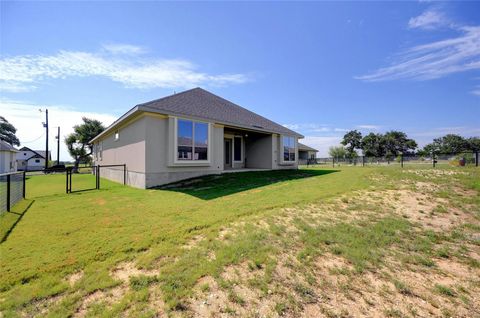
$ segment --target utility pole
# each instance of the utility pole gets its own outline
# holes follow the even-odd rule
[[[60,163],[59,157],[60,153],[60,126],[58,126],[57,129],[58,129],[57,132],[57,137],[56,135],[57,143],[57,165],[61,164]]]
[[[49,152],[48,148],[49,144],[48,142],[49,136],[49,132],[48,115],[48,109],[45,110],[46,116],[46,120],[43,124],[43,125],[46,130],[46,145],[45,162],[45,169],[49,168],[48,167]],[[43,110],[39,109],[40,112],[43,112],[41,111]]]

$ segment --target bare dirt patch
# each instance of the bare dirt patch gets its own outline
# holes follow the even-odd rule
[[[196,296],[190,299],[188,309],[197,317],[255,316],[276,317],[327,317],[444,316],[466,317],[479,316],[480,270],[452,256],[433,259],[434,266],[403,264],[395,255],[405,253],[400,250],[391,251],[378,268],[358,272],[345,258],[329,253],[325,253],[306,265],[296,258],[301,247],[296,240],[301,233],[298,222],[314,225],[334,224],[338,222],[350,222],[355,223],[391,215],[401,216],[418,225],[417,231],[430,230],[438,232],[447,232],[467,222],[478,223],[473,214],[459,208],[447,197],[437,195],[446,189],[430,180],[440,177],[463,174],[462,171],[424,170],[414,174],[426,177],[427,181],[406,180],[394,190],[384,189],[357,191],[333,200],[296,207],[283,208],[268,222],[257,220],[250,223],[267,232],[275,230],[273,225],[282,226],[282,235],[295,240],[288,250],[283,249],[275,258],[277,262],[269,280],[265,280],[265,268],[252,268],[248,261],[225,267],[219,278],[203,277],[195,284]],[[219,239],[239,234],[243,225],[239,223],[220,232]],[[467,256],[474,259],[480,255],[479,246],[465,243],[468,247]],[[458,186],[452,195],[471,196],[478,193]]]
[[[83,271],[80,271],[73,273],[65,278],[67,279],[66,280],[72,288],[74,286],[76,282],[83,278],[84,274],[84,272]]]
[[[128,289],[127,287],[122,285],[108,290],[98,290],[90,294],[83,298],[79,307],[73,317],[84,317],[87,315],[89,306],[90,306],[94,303],[102,302],[110,306],[111,306],[121,300],[122,297],[124,296]]]
[[[131,277],[143,275],[148,276],[155,276],[159,274],[159,272],[155,270],[138,269],[133,262],[125,262],[117,265],[111,272],[111,276],[118,280],[128,283],[128,282]]]

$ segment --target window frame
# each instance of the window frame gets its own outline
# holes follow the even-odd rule
[[[175,165],[186,165],[184,166],[193,165],[201,165],[210,164],[212,152],[211,149],[212,136],[211,123],[205,121],[187,118],[179,117],[175,117],[174,124],[174,130],[173,134],[174,139],[173,146],[173,161]],[[192,159],[178,159],[178,120],[188,121],[192,123]],[[195,123],[207,124],[207,160],[195,160]]]
[[[297,152],[297,141],[295,136],[285,135],[281,135],[281,152],[280,150],[281,163],[288,164],[293,164],[296,162],[297,162],[298,157]],[[289,155],[289,159],[287,160],[286,161],[284,156],[285,154],[284,150],[285,144],[285,138],[292,139],[293,141],[293,152],[288,151]],[[291,154],[295,155],[294,156],[294,160],[290,160]]]
[[[119,139],[119,130],[118,129],[114,131],[114,141],[118,141]]]

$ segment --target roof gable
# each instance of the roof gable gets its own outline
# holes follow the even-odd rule
[[[298,145],[298,149],[302,151],[313,151],[318,152],[318,150],[306,145],[299,142]]]
[[[301,135],[285,127],[229,101],[225,99],[200,88],[196,88],[145,103],[136,105],[140,107],[147,107],[161,113],[163,112],[168,114],[190,116],[210,120],[225,124],[256,130],[266,131],[274,133],[301,136]]]

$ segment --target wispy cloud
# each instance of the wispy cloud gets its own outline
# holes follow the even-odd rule
[[[18,92],[34,89],[41,83],[50,79],[58,79],[70,77],[106,77],[113,81],[121,83],[127,87],[145,89],[158,87],[163,88],[187,88],[204,85],[211,86],[218,86],[243,83],[249,80],[245,74],[236,73],[216,74],[209,74],[198,70],[198,66],[190,61],[182,59],[171,59],[149,58],[139,54],[144,52],[142,48],[128,45],[119,45],[104,45],[104,49],[96,53],[76,51],[61,51],[53,55],[26,55],[0,58],[0,86],[3,91]]]
[[[349,129],[341,128],[335,128],[325,124],[303,123],[299,123],[301,124],[284,124],[283,126],[290,129],[302,132],[311,133],[320,133],[343,132],[348,130]]]
[[[480,96],[480,85],[478,86],[473,90],[470,92],[475,95]]]
[[[444,13],[438,10],[433,9],[429,9],[417,17],[413,17],[409,20],[408,25],[409,28],[433,29],[447,25],[449,22],[449,20]]]
[[[363,125],[358,125],[355,127],[359,129],[370,130],[378,130],[382,127],[378,125],[371,125],[365,124]]]
[[[132,45],[128,44],[110,43],[108,44],[104,44],[103,43],[102,48],[106,51],[113,54],[142,54],[148,52],[148,51],[145,47]]]
[[[383,67],[364,75],[353,77],[357,79],[370,82],[398,80],[402,79],[413,80],[428,80],[441,78],[452,74],[469,71],[480,70],[480,26],[467,26],[452,22],[440,9],[437,5],[427,10],[420,15],[416,17],[411,18],[408,23],[409,28],[417,28],[429,30],[433,30],[439,27],[446,26],[459,34],[457,36],[433,42],[411,47],[397,54],[392,58],[393,62],[389,66]],[[475,89],[472,93],[477,95],[479,90]]]
[[[422,45],[415,46],[400,54],[398,60],[390,66],[379,69],[369,74],[355,77],[358,79],[366,81],[380,81],[404,79],[426,80],[440,78],[455,73],[480,69],[480,26],[474,27],[463,27],[458,31],[462,34],[457,37]]]
[[[27,146],[34,149],[44,149],[45,145],[44,129],[41,122],[44,121],[44,115],[38,111],[39,105],[31,102],[6,99],[1,98],[0,103],[1,115],[4,117],[17,128],[17,135],[21,142],[22,146]],[[117,117],[111,114],[92,112],[83,112],[65,105],[48,105],[42,104],[42,107],[47,107],[49,110],[49,125],[51,128],[61,126],[61,131],[60,154],[61,160],[71,160],[66,147],[63,141],[65,136],[73,131],[73,126],[82,122],[82,116],[99,120],[108,127]],[[54,138],[54,133],[50,132],[50,139],[51,149],[56,151],[56,141]],[[52,129],[53,131],[56,132],[56,129]]]

